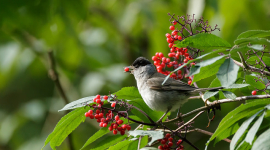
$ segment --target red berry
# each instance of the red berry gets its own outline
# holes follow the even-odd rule
[[[96,102],[96,98],[95,99],[94,97],[93,102]]]
[[[111,126],[108,128],[111,132],[113,129],[113,127]]]
[[[86,112],[85,115],[85,117],[90,117],[90,113],[88,112]]]
[[[168,139],[171,143],[173,140],[173,138],[171,137]]]
[[[125,134],[125,130],[121,130],[120,132],[122,136],[123,135]]]
[[[98,104],[102,102],[101,101],[100,99],[96,99],[96,101]]]
[[[100,99],[100,95],[96,95],[96,98],[99,99]]]
[[[169,147],[173,146],[173,142],[169,142],[168,144],[168,148]]]
[[[108,99],[108,96],[104,95],[106,96],[103,96],[103,99],[106,100]]]
[[[177,35],[178,33],[177,29],[176,31],[175,29],[172,33],[172,35]]]
[[[182,37],[180,36],[178,36],[178,40],[182,40]]]
[[[99,123],[102,121],[99,119],[95,120]]]
[[[127,126],[128,125],[124,124],[121,126],[123,130],[125,130]]]
[[[95,119],[99,119],[99,114],[95,114],[94,118],[95,116]]]
[[[107,120],[105,118],[101,118],[101,122],[105,122]],[[100,115],[100,114],[99,113],[99,115]],[[102,115],[102,117],[103,117],[103,116]]]
[[[91,114],[93,114],[93,110],[91,110],[87,111]]]
[[[185,53],[184,56],[187,57],[189,56],[189,53]]]
[[[171,136],[172,135],[168,133],[164,136],[167,138],[170,138]]]
[[[168,148],[168,145],[164,144],[163,147],[164,149]]]
[[[100,112],[100,110],[98,108],[96,111],[96,114],[99,114]]]
[[[122,131],[122,127],[118,127],[117,129],[118,131]]]
[[[90,114],[89,118],[92,119],[94,119],[95,116],[92,114]]]
[[[107,127],[107,123],[103,123],[103,127]]]
[[[190,86],[192,82],[192,80],[189,80],[188,83]]]
[[[112,103],[111,106],[111,107],[115,107],[116,103]]]
[[[114,124],[113,127],[115,129],[117,129],[118,125],[116,124]]]
[[[252,92],[252,95],[256,95],[257,93],[256,89],[255,91],[254,89]]]
[[[188,61],[188,59],[184,59],[184,63],[187,63]]]
[[[115,117],[116,122],[118,120],[119,120],[120,117],[117,115]]]
[[[118,120],[117,122],[119,125],[123,123],[123,120]]]
[[[164,56],[162,59],[162,62],[166,63],[166,58]]]
[[[182,140],[180,138],[177,143],[177,145],[181,144]]]
[[[116,135],[117,134],[117,130],[113,130],[113,134]]]
[[[168,33],[166,33],[166,37],[169,38],[172,36]]]
[[[163,53],[160,52],[159,55],[160,58],[164,57]]]
[[[125,72],[128,72],[129,70],[128,66],[127,68],[126,66],[124,69]]]
[[[175,53],[169,53],[168,56],[170,57],[174,57],[175,55]]]
[[[169,48],[171,48],[173,47],[173,43],[169,43],[168,47],[169,45]]]
[[[162,150],[164,148],[162,147],[164,146],[160,145],[159,144],[158,149]]]
[[[175,27],[174,26],[170,26],[169,29],[171,30],[175,30]]]
[[[157,61],[158,60],[157,56],[153,56],[152,59],[153,61]]]
[[[165,144],[167,142],[164,140],[165,139],[161,140],[161,144]]]
[[[103,127],[103,122],[100,122],[99,126],[102,127]]]
[[[126,125],[126,128],[128,131],[131,130],[131,126],[130,125]]]
[[[169,43],[173,43],[175,41],[171,38],[167,38],[167,42]]]
[[[177,21],[175,19],[172,23],[174,24],[172,25],[176,25],[177,23]]]

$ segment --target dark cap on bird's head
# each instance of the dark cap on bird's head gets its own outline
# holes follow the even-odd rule
[[[133,62],[132,66],[135,66],[133,67],[138,68],[142,66],[145,66],[152,63],[147,59],[143,57],[139,57]]]

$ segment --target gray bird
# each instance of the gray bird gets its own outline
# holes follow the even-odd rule
[[[150,61],[143,57],[140,57],[135,60],[131,66],[129,66],[131,74],[133,74],[136,80],[138,89],[143,99],[148,106],[153,110],[166,112],[161,119],[170,111],[173,111],[177,109],[186,102],[190,96],[198,94],[200,92],[210,90],[215,90],[222,89],[222,87],[212,88],[197,88],[189,85],[183,82],[169,78],[163,86],[162,83],[166,76],[158,72],[157,72],[156,68]]]

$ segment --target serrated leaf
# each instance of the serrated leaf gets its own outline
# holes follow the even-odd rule
[[[250,84],[250,86],[252,86],[256,88],[261,90],[264,89],[265,89],[265,84],[264,84],[259,81],[256,82],[257,79],[258,81],[258,78],[250,75],[246,75],[245,78],[246,83]]]
[[[268,39],[264,38],[240,38],[242,39],[238,39],[234,41],[235,45],[240,45],[241,44],[242,45],[251,43],[252,44],[269,44],[270,42]]]
[[[221,84],[223,87],[227,87],[234,83],[236,81],[239,68],[240,67],[236,65],[231,58],[227,59],[226,59],[222,65],[221,65],[217,74],[218,79],[220,80]]]
[[[269,137],[270,133],[270,129],[267,130],[259,136],[253,144],[253,145],[251,150],[265,150],[269,149],[270,145],[270,135]]]
[[[211,91],[208,91],[204,93],[204,99],[207,99],[213,96],[214,96],[220,92],[218,91],[213,91],[215,92]]]
[[[85,118],[84,113],[87,111],[83,108],[79,108],[75,110],[74,110],[63,117],[62,118],[57,124],[53,131],[47,138],[43,147],[47,145],[50,141],[50,145],[53,150],[54,148],[55,150],[56,146],[60,146],[61,144],[68,135],[82,123],[80,122],[84,122]]]
[[[200,68],[200,73],[194,75],[193,81],[192,81],[193,83],[201,80],[216,74],[218,72],[219,68],[224,61],[225,59],[224,57],[220,59],[213,63],[213,64],[206,66]]]
[[[236,89],[246,87],[250,85],[248,84],[233,84],[225,88],[228,89],[233,89],[238,88]]]
[[[252,143],[259,128],[260,127],[264,117],[265,113],[265,110],[263,113],[257,120],[249,130],[244,141],[245,141],[251,145],[252,145]]]
[[[182,41],[176,44],[175,46],[178,47],[186,47],[188,46],[194,48],[206,50],[213,49],[226,48],[230,48],[231,46],[228,42],[217,36],[212,34],[206,33],[200,33],[186,38]]]
[[[240,34],[237,38],[238,39],[245,38],[256,37],[260,38],[261,37],[265,37],[270,36],[270,31],[264,30],[248,30],[250,31],[246,31]]]
[[[261,110],[259,111],[252,116],[248,119],[245,121],[243,123],[237,131],[233,137],[230,144],[230,150],[234,150],[237,143],[240,138],[249,126],[251,122],[255,119],[257,115],[263,111],[264,110]]]
[[[108,150],[119,150],[127,146],[133,142],[134,142],[139,139],[135,138],[132,138],[134,139],[125,140],[121,142],[117,143],[117,144],[110,147],[109,148]]]
[[[164,136],[164,132],[160,131],[149,131],[141,130],[137,130],[135,131],[129,131],[129,134],[135,137],[138,136],[147,136],[145,135],[152,137],[150,142],[148,144],[150,145],[155,141],[159,139],[162,139]]]
[[[270,103],[270,99],[257,99],[257,100],[246,103],[241,105],[229,113],[223,118],[215,132],[211,137],[206,144],[208,145],[210,142],[221,134],[238,121],[242,119],[243,118],[248,117],[254,114],[264,108],[265,106],[266,105]],[[223,138],[225,138],[224,136]]]
[[[229,91],[223,91],[222,89],[222,92],[227,99],[230,99],[235,100],[236,96],[235,94]]]

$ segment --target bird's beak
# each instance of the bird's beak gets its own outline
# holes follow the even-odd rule
[[[128,66],[124,68],[125,72],[129,72],[129,73],[133,74],[134,66]]]

